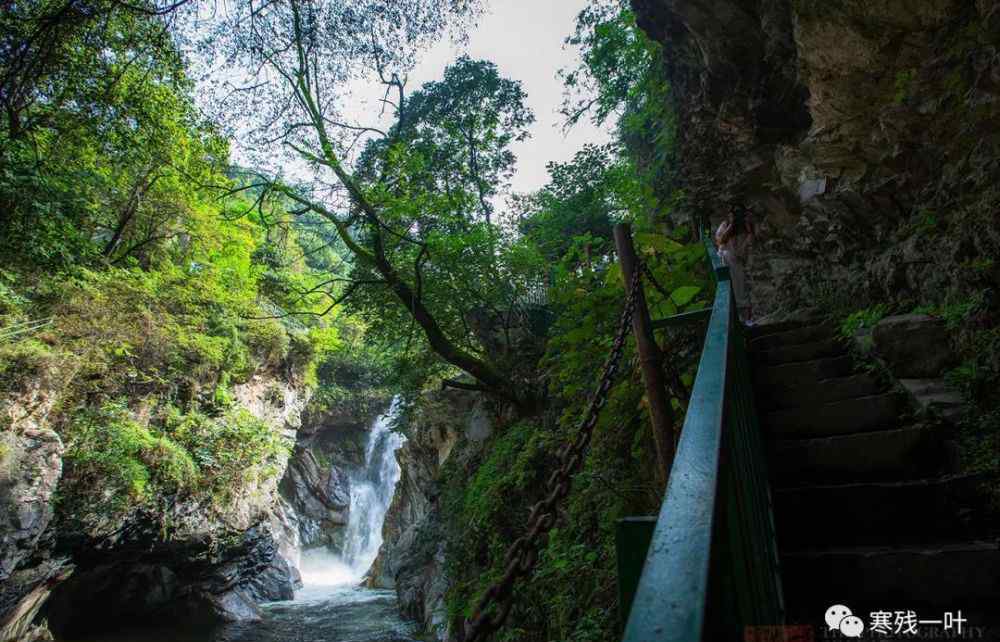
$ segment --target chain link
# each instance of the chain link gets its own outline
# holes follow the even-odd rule
[[[557,504],[569,494],[572,478],[582,464],[601,410],[605,405],[622,357],[625,341],[633,315],[642,274],[649,270],[640,262],[640,269],[634,270],[612,348],[604,364],[599,384],[578,427],[573,441],[564,445],[558,453],[558,466],[549,477],[546,487],[547,496],[533,506],[526,524],[526,534],[513,542],[505,556],[505,574],[487,590],[478,602],[473,616],[465,621],[465,642],[478,642],[484,640],[503,625],[513,606],[513,586],[518,578],[530,574],[536,564],[543,539],[555,524]]]
[[[675,367],[673,358],[662,359],[663,367],[670,380],[670,387],[674,396],[681,404],[686,412],[687,404],[685,400],[688,396],[687,388],[684,384],[676,367]],[[667,300],[671,300],[671,296],[656,279],[652,271],[646,263],[640,262],[641,271],[658,292]]]
[[[654,287],[664,298],[669,300],[671,298],[669,293],[663,288],[657,280],[649,267],[646,263],[640,262],[639,264],[643,273]]]

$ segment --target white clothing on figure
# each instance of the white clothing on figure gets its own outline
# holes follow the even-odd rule
[[[747,290],[746,277],[743,263],[747,257],[751,241],[750,235],[746,233],[732,235],[727,242],[723,243],[722,239],[729,232],[731,225],[728,220],[724,220],[716,231],[715,238],[721,258],[730,269],[730,276],[735,300],[738,308],[744,309],[750,306],[749,294]]]

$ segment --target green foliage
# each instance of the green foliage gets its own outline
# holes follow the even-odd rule
[[[368,416],[382,407],[393,394],[399,392],[400,379],[393,356],[383,348],[366,340],[364,327],[355,319],[345,318],[335,339],[330,337],[317,348],[318,356],[315,362],[315,376],[318,384],[310,402],[310,413],[343,413],[353,416]],[[421,377],[409,389],[418,389],[425,383]]]
[[[904,103],[910,96],[912,92],[912,86],[916,77],[916,69],[910,69],[902,70],[898,72],[894,80],[895,91],[894,102],[898,104]]]
[[[588,113],[595,124],[603,124],[611,115],[616,115],[620,141],[628,150],[632,163],[652,192],[662,201],[673,198],[671,181],[676,137],[676,121],[673,111],[669,85],[664,74],[662,46],[647,37],[637,26],[630,4],[623,0],[601,0],[592,3],[578,15],[574,34],[567,39],[567,44],[582,48],[582,62],[577,69],[561,72],[567,92],[562,111],[570,126]]]
[[[315,219],[291,226],[275,225],[275,200],[258,201],[259,191],[234,192],[247,174],[225,175],[227,144],[196,110],[181,58],[161,20],[119,3],[87,2],[91,15],[46,0],[18,4],[0,17],[0,39],[18,51],[47,47],[37,64],[18,68],[13,59],[0,59],[0,101],[12,100],[10,81],[26,92],[0,116],[0,250],[6,262],[0,272],[0,324],[53,317],[51,325],[0,345],[0,415],[17,423],[24,412],[22,394],[34,386],[51,407],[45,419],[67,442],[66,468],[60,485],[62,518],[81,519],[116,517],[136,508],[160,508],[172,497],[194,496],[221,506],[280,472],[288,446],[277,430],[239,408],[233,388],[258,374],[299,388],[333,386],[316,366],[342,349],[341,327],[365,328],[341,315],[290,317],[284,311],[294,303],[301,312],[314,313],[330,305],[311,269],[348,271],[330,237],[316,232]]]
[[[602,123],[611,115],[622,110],[635,110],[656,96],[650,92],[649,72],[658,61],[660,50],[635,24],[635,16],[627,2],[619,0],[602,0],[591,4],[577,16],[575,33],[566,39],[566,44],[582,48],[582,61],[577,69],[560,72],[568,95],[562,111],[571,125],[589,112],[596,123]]]
[[[588,112],[598,122],[617,114],[620,140],[605,147],[586,147],[570,162],[549,165],[550,183],[537,193],[520,199],[512,225],[548,267],[548,305],[555,314],[539,370],[552,394],[546,414],[530,422],[522,421],[502,427],[474,462],[445,468],[443,512],[448,518],[449,609],[452,616],[468,615],[489,583],[504,574],[506,546],[522,534],[531,505],[541,498],[559,446],[570,440],[595,384],[596,369],[608,355],[625,296],[621,273],[613,252],[612,226],[619,221],[631,222],[637,251],[664,291],[645,281],[647,301],[654,319],[705,306],[711,295],[702,243],[692,240],[691,229],[670,218],[683,199],[669,181],[674,140],[673,117],[657,48],[638,30],[626,3],[611,0],[592,4],[580,14],[576,33],[568,42],[583,47],[584,65],[564,76],[569,94],[564,112],[571,124]],[[496,634],[500,640],[605,640],[617,637],[614,541],[614,522],[622,516],[655,512],[659,498],[654,477],[654,453],[641,383],[635,372],[618,382],[600,419],[584,468],[574,481],[565,511],[550,535],[531,580],[520,585],[509,624]],[[668,358],[689,386],[698,345],[680,332],[663,336]],[[622,363],[634,363],[632,343],[627,341]]]
[[[859,330],[872,327],[888,314],[890,307],[886,304],[877,304],[872,307],[854,312],[850,314],[841,322],[840,329],[840,334],[846,338],[852,338]]]
[[[281,472],[284,459],[290,452],[291,444],[281,435],[279,430],[258,419],[242,408],[232,408],[223,417],[211,418],[198,412],[183,414],[175,409],[169,409],[164,421],[164,431],[185,448],[202,473],[201,486],[223,501],[228,501],[234,493],[244,492],[248,486],[273,477]]]
[[[25,377],[35,377],[40,375],[55,363],[55,354],[50,346],[34,338],[29,337],[24,339],[11,342],[0,343],[0,390],[9,390]]]
[[[73,416],[64,432],[67,443],[63,489],[65,510],[110,518],[138,508],[153,507],[169,496],[206,496],[221,506],[228,504],[235,493],[245,493],[254,485],[277,475],[291,447],[278,430],[255,418],[244,409],[236,407],[217,419],[195,412],[183,414],[175,408],[167,408],[164,415],[144,425],[137,421],[135,412],[122,400],[108,401],[98,408],[83,408]]]
[[[128,15],[111,9],[106,22],[94,32],[69,30],[62,42],[63,65],[50,68],[51,77],[34,79],[46,99],[28,102],[15,118],[0,123],[0,227],[0,249],[16,262],[58,268],[92,263],[102,256],[120,264],[132,259],[144,263],[181,241],[186,221],[208,196],[202,185],[212,183],[227,154],[224,143],[199,118],[191,100],[178,57],[160,23],[149,17]],[[50,3],[23,3],[30,7]]]
[[[965,300],[950,303],[930,304],[919,306],[913,309],[913,313],[931,315],[943,319],[951,330],[957,330],[977,310],[983,308],[986,292],[980,290]]]
[[[168,437],[136,422],[123,402],[107,402],[98,409],[86,409],[74,417],[67,430],[67,449],[65,458],[68,493],[74,505],[89,504],[86,510],[112,516],[145,505],[158,497],[172,495],[191,488],[198,478],[198,470],[190,455],[179,445]]]

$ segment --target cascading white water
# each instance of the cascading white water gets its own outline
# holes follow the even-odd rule
[[[374,560],[382,543],[382,526],[400,476],[400,470],[395,454],[405,441],[404,437],[391,429],[398,412],[398,400],[394,399],[388,411],[376,419],[371,428],[366,446],[364,467],[351,476],[351,499],[343,551],[338,555],[322,550],[305,551],[302,555],[300,568],[306,594],[317,588],[355,584],[362,579]]]

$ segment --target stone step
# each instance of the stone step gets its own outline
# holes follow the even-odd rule
[[[859,433],[880,429],[892,428],[897,423],[901,405],[899,397],[894,393],[882,394],[772,411],[763,415],[761,422],[764,431],[773,438],[802,439]]]
[[[899,545],[930,542],[948,538],[975,538],[987,535],[1000,535],[997,517],[988,515],[980,508],[988,504],[987,475],[956,475],[946,477],[900,482],[875,482],[774,489],[773,494],[776,529],[780,546],[787,550],[832,546],[885,545]]]
[[[818,380],[840,377],[850,374],[853,368],[853,362],[850,356],[839,356],[802,362],[754,368],[754,384],[757,389],[779,388],[789,390],[813,386]]]
[[[770,350],[784,346],[795,345],[825,340],[837,336],[836,328],[831,325],[823,323],[815,325],[808,325],[788,330],[765,334],[751,339],[749,343],[749,349],[754,352]]]
[[[944,612],[956,613],[960,608],[965,619],[962,639],[995,640],[1000,638],[1000,610],[996,607],[1000,588],[1000,542],[971,540],[962,542],[945,542],[924,546],[891,549],[886,547],[844,548],[807,552],[783,553],[780,559],[789,624],[812,624],[821,635],[828,632],[824,620],[825,611],[834,604],[845,604],[864,621],[867,637],[871,613],[877,611],[914,610],[919,620],[942,620]],[[941,625],[920,625],[920,639],[930,639],[936,632],[938,639],[944,639]],[[898,639],[919,639],[913,636]],[[881,639],[877,636],[864,639]]]
[[[782,487],[799,482],[814,482],[837,483],[853,481],[874,481],[910,479],[930,476],[940,472],[945,462],[945,454],[942,448],[943,435],[940,429],[928,426],[912,426],[905,428],[801,440],[776,440],[769,445],[769,468],[775,484]]]
[[[843,341],[837,337],[818,341],[801,344],[776,347],[769,350],[759,351],[752,353],[753,364],[760,366],[779,365],[814,360],[847,354],[847,349]]]
[[[863,373],[841,377],[804,382],[796,381],[789,385],[757,386],[756,397],[759,410],[764,411],[783,408],[791,408],[810,404],[827,403],[851,398],[871,396],[880,392],[883,388],[873,376]]]
[[[813,319],[792,320],[761,324],[750,326],[746,329],[746,334],[751,340],[759,338],[764,336],[776,334],[811,326],[823,325],[826,321],[821,318],[811,318]]]
[[[964,412],[966,407],[965,399],[959,390],[940,379],[902,379],[898,381],[908,393],[922,411],[930,412],[955,424]]]

